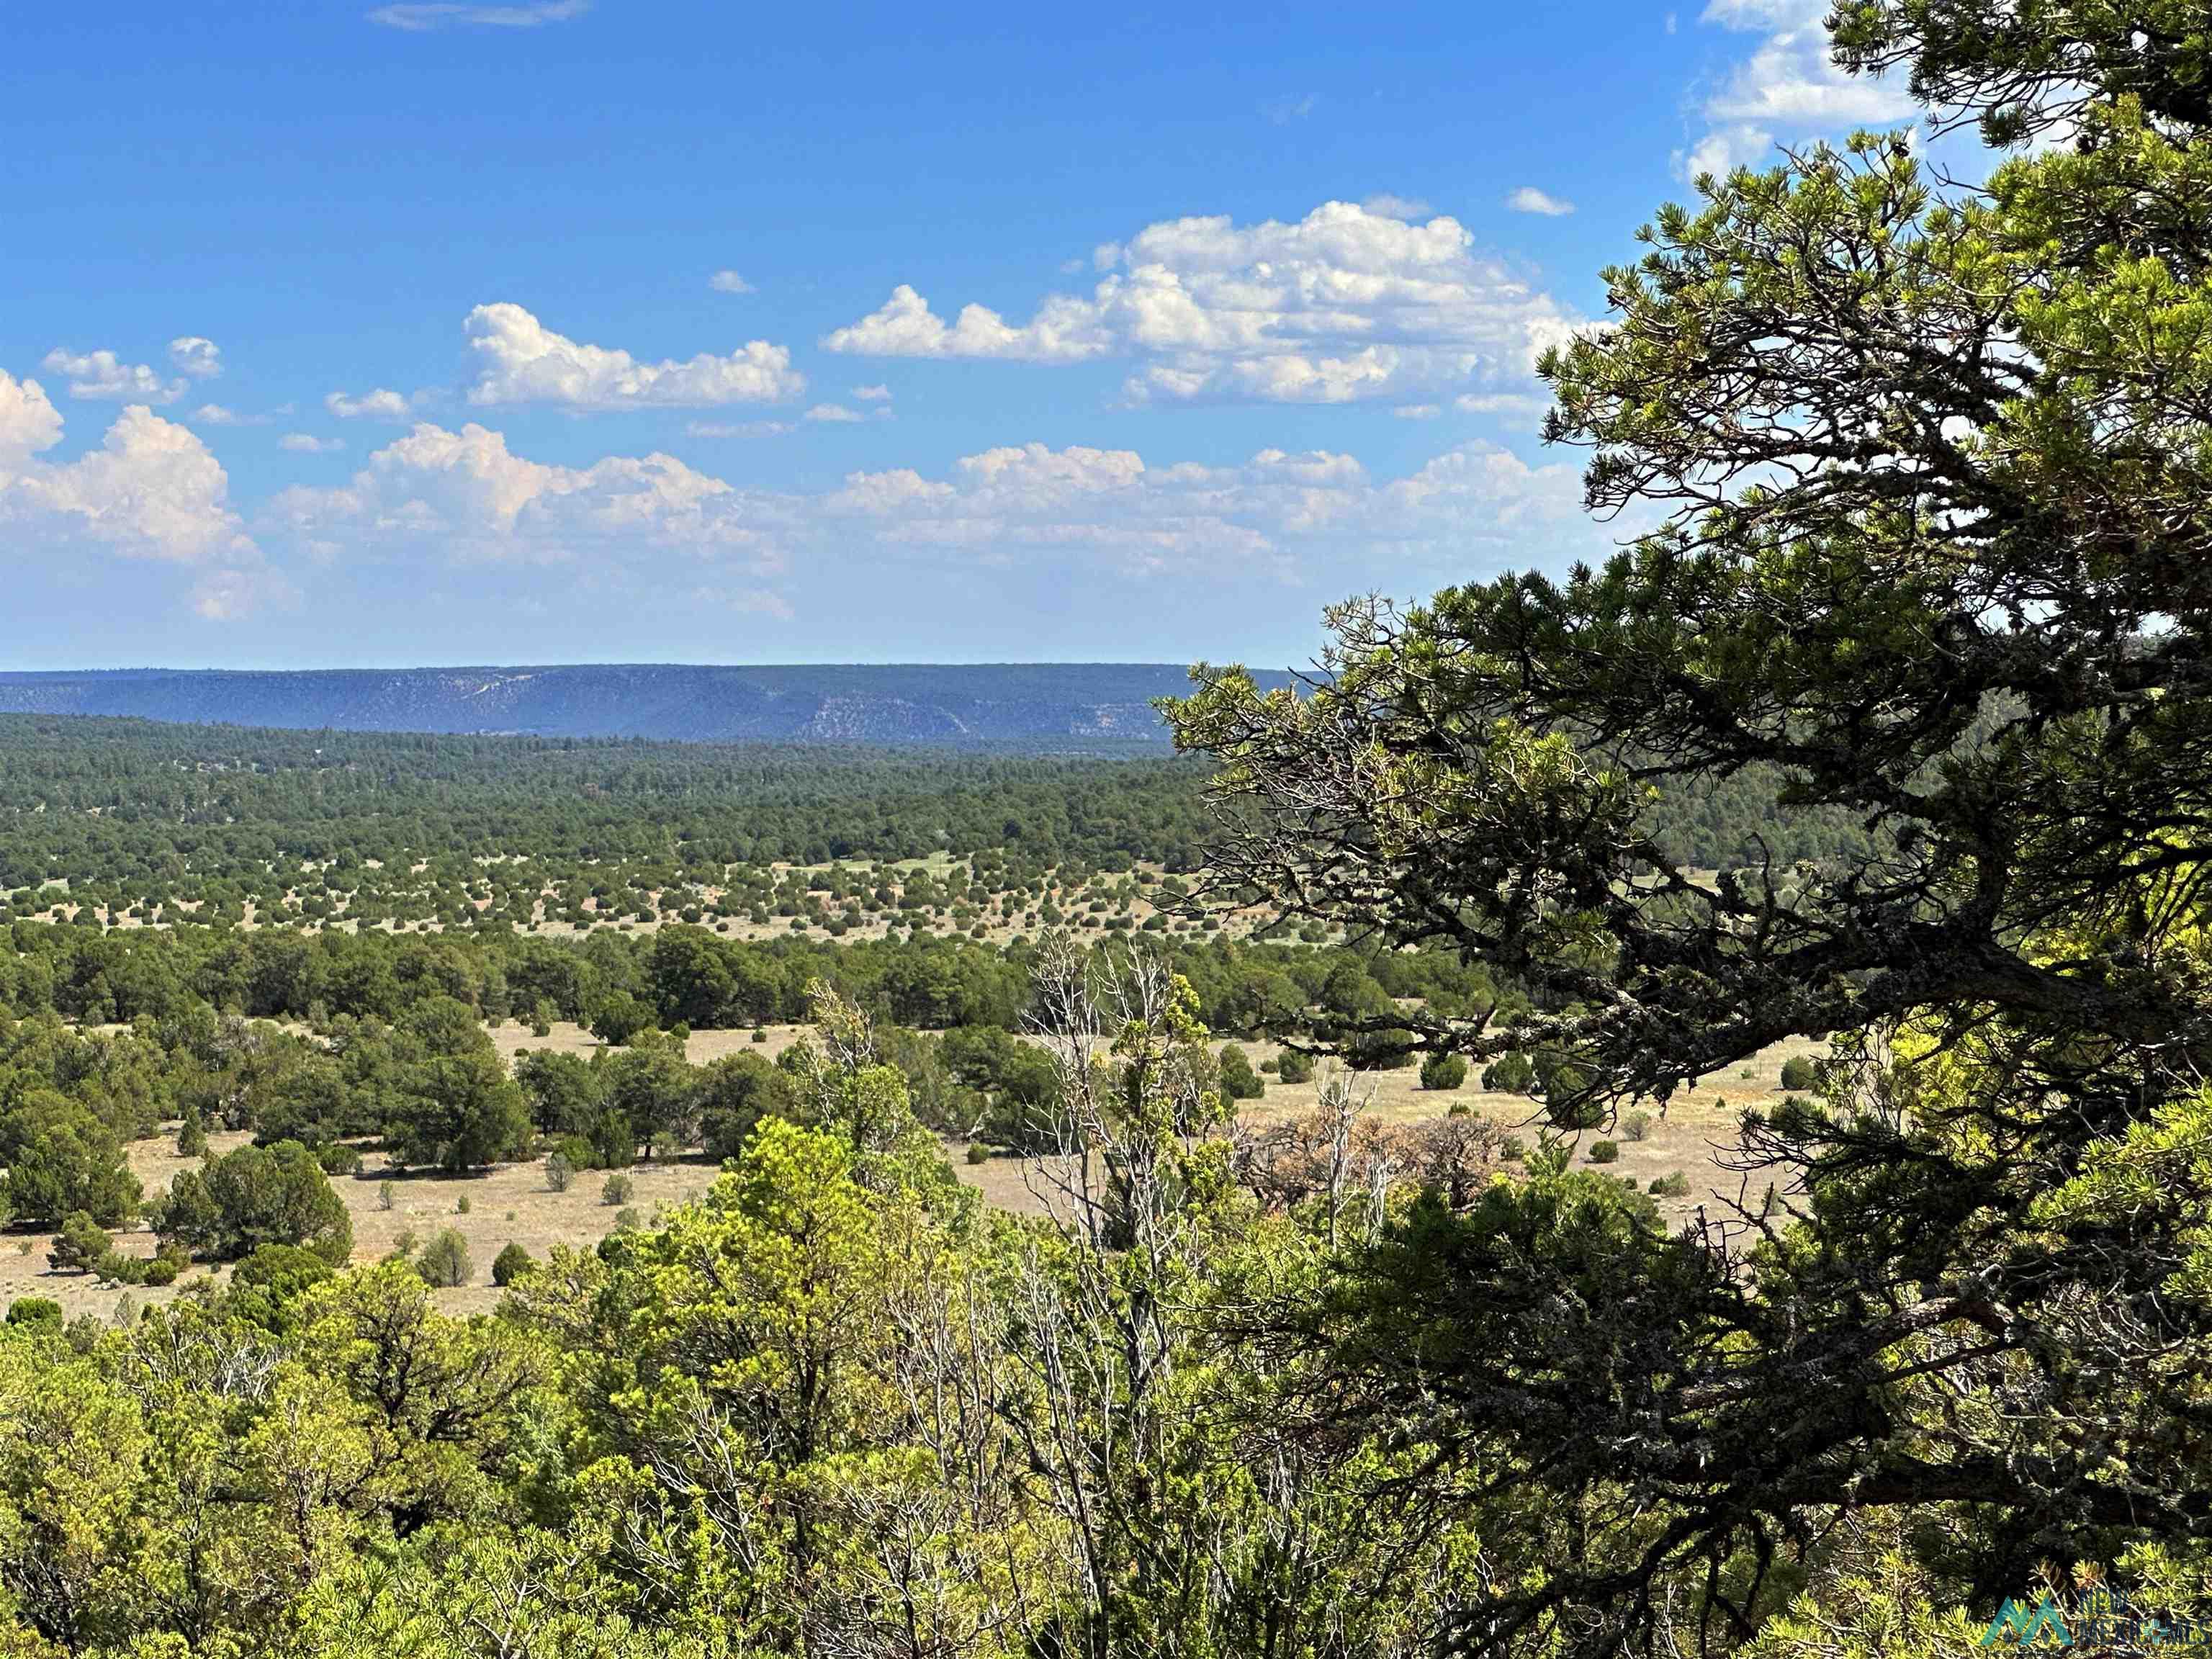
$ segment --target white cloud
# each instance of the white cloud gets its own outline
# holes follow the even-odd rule
[[[203,337],[179,337],[170,341],[167,350],[172,365],[188,377],[198,379],[213,378],[220,374],[222,368],[220,349],[215,343]]]
[[[1403,404],[1394,407],[1391,411],[1395,417],[1410,420],[1423,420],[1434,418],[1441,413],[1441,406],[1433,403]]]
[[[471,403],[480,405],[540,402],[580,409],[714,406],[743,402],[771,401],[797,395],[805,389],[805,377],[791,368],[787,349],[756,339],[726,357],[702,353],[685,362],[641,362],[626,351],[580,343],[545,328],[529,311],[510,302],[479,306],[469,313],[465,326],[482,364],[479,378],[469,394]]]
[[[1481,443],[1455,448],[1403,478],[1377,484],[1353,456],[1328,452],[1261,451],[1240,466],[1214,467],[1188,463],[1150,468],[1135,452],[1075,447],[1056,451],[1034,442],[963,457],[946,478],[929,478],[911,469],[850,474],[841,489],[799,507],[801,520],[842,547],[859,527],[885,546],[990,562],[1089,555],[1139,570],[1198,568],[1226,556],[1243,556],[1288,576],[1336,556],[1446,557],[1500,547],[1545,528],[1587,538],[1576,470],[1561,463],[1533,469],[1510,453]]]
[[[9,482],[33,457],[59,442],[63,431],[63,420],[38,381],[27,380],[19,381],[0,370],[0,487]]]
[[[574,19],[589,10],[589,0],[535,0],[534,3],[491,4],[461,3],[455,0],[435,0],[427,3],[392,3],[374,9],[366,15],[368,21],[407,32],[428,32],[451,27],[529,28]]]
[[[408,421],[412,410],[411,399],[395,391],[379,387],[357,398],[338,390],[325,395],[325,406],[331,414],[341,419],[369,419],[395,422]]]
[[[196,434],[137,403],[122,409],[99,447],[66,464],[39,459],[62,437],[62,420],[40,385],[0,373],[0,520],[17,546],[65,552],[107,552],[182,567],[194,572],[193,607],[213,618],[244,615],[256,601],[276,596],[284,586],[268,568],[228,503],[227,474]]]
[[[455,432],[426,422],[374,453],[342,487],[284,490],[256,523],[261,537],[323,562],[562,564],[578,584],[707,587],[776,609],[783,575],[792,570],[863,570],[870,559],[925,559],[957,567],[1082,563],[1126,572],[1218,573],[1224,560],[1241,560],[1261,575],[1339,583],[1346,569],[1464,568],[1471,562],[1556,556],[1562,546],[1592,553],[1605,542],[1580,514],[1578,473],[1566,462],[1537,466],[1484,442],[1454,447],[1402,477],[1378,480],[1348,453],[1263,449],[1240,465],[1149,464],[1133,450],[1022,444],[981,450],[932,474],[910,468],[854,471],[828,491],[743,489],[664,454],[607,457],[582,468],[549,465],[512,452],[503,434],[471,422]]]
[[[755,292],[755,287],[733,269],[723,269],[714,273],[709,279],[709,286],[716,291],[733,295],[744,295]]]
[[[1507,204],[1514,211],[1547,216],[1564,216],[1575,212],[1574,204],[1533,186],[1524,186],[1516,190],[1508,198]]]
[[[1415,225],[1358,204],[1332,201],[1297,222],[1237,226],[1226,217],[1188,218],[1152,224],[1125,243],[1102,246],[1094,262],[1105,273],[1088,298],[1050,295],[1019,325],[979,304],[966,305],[948,324],[911,285],[900,284],[879,310],[823,337],[827,349],[866,355],[1070,363],[1119,356],[1139,362],[1125,388],[1134,400],[1337,402],[1528,385],[1536,354],[1581,325],[1581,319],[1498,258],[1476,252],[1471,234],[1449,216]]]
[[[308,434],[295,432],[283,434],[278,441],[279,448],[291,453],[310,454],[322,454],[342,451],[345,447],[343,441],[337,439],[322,439]]]
[[[1549,398],[1539,393],[1462,394],[1454,399],[1454,407],[1462,413],[1529,418],[1540,416],[1550,406]]]
[[[881,384],[856,386],[852,388],[851,395],[860,400],[872,402],[884,402],[890,400],[892,394],[888,386]]]
[[[810,423],[849,423],[861,421],[866,417],[847,406],[832,403],[826,403],[809,407],[802,418]]]
[[[1903,79],[1850,75],[1832,63],[1825,21],[1830,0],[1709,0],[1701,21],[1760,37],[1750,57],[1735,65],[1701,103],[1705,131],[1677,161],[1679,172],[1690,179],[1708,173],[1722,177],[1736,167],[1771,162],[1777,139],[1794,143],[1820,137],[1836,137],[1856,127],[1887,127],[1911,118],[1917,110]]]
[[[865,355],[924,357],[998,358],[1030,362],[1075,362],[1107,355],[1114,344],[1087,303],[1066,296],[1049,297],[1028,325],[1010,326],[999,313],[978,304],[964,306],[953,324],[946,325],[910,285],[899,284],[882,307],[855,323],[833,331],[822,343],[830,350]]]
[[[268,514],[273,534],[279,532],[325,553],[388,556],[410,552],[477,560],[621,564],[677,550],[758,575],[779,568],[780,555],[750,519],[745,498],[728,484],[665,454],[606,458],[581,469],[538,463],[511,453],[502,434],[471,422],[456,433],[426,422],[374,454],[347,485],[329,490],[295,487],[274,498]]]
[[[1380,192],[1364,198],[1361,205],[1368,213],[1402,220],[1419,220],[1428,216],[1431,211],[1431,204],[1420,198],[1405,197],[1391,192]]]
[[[151,366],[123,362],[113,350],[103,349],[76,354],[60,347],[48,352],[41,365],[50,372],[68,377],[70,395],[78,398],[127,398],[150,404],[167,404],[182,395],[187,387],[184,380],[166,380]]]
[[[241,417],[234,411],[222,405],[210,403],[201,405],[191,412],[187,418],[198,424],[222,427],[235,426],[241,423]]]
[[[742,422],[692,422],[686,424],[687,435],[708,439],[748,436],[785,434],[794,429],[792,422],[786,421],[764,420]]]

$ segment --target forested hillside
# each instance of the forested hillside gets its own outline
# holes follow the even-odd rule
[[[1189,760],[1033,757],[948,750],[731,745],[262,730],[0,715],[0,903],[32,914],[63,901],[122,920],[192,913],[274,920],[516,924],[554,918],[589,924],[601,900],[637,895],[599,921],[714,904],[731,889],[786,883],[767,866],[981,858],[989,891],[1038,884],[1048,871],[1073,878],[1068,897],[1097,872],[1196,871],[1212,829],[1202,766]],[[1790,813],[1778,805],[1771,770],[1657,796],[1649,809],[1653,831],[1698,867],[1729,867],[1769,848],[1782,859],[1832,857],[1863,841],[1846,816]]]

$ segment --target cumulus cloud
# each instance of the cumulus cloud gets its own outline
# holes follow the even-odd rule
[[[1775,144],[1838,135],[1856,127],[1883,127],[1908,119],[1917,112],[1904,80],[1847,74],[1831,62],[1825,20],[1830,0],[1708,0],[1701,21],[1759,37],[1749,57],[1735,65],[1701,102],[1705,131],[1676,161],[1682,176],[1724,175],[1736,167],[1769,161]]]
[[[1514,211],[1546,216],[1564,216],[1574,213],[1574,204],[1532,186],[1524,186],[1516,190],[1508,198],[1507,205]]]
[[[1431,211],[1431,204],[1425,200],[1385,191],[1370,195],[1364,198],[1361,204],[1365,210],[1372,214],[1403,220],[1417,220],[1428,216]]]
[[[327,394],[324,401],[326,410],[340,419],[368,419],[394,422],[407,422],[412,412],[411,399],[395,391],[379,387],[358,397],[337,390]]]
[[[563,566],[577,581],[666,589],[696,582],[719,593],[751,593],[774,609],[786,573],[880,559],[926,560],[957,567],[1079,563],[1127,574],[1218,574],[1224,560],[1243,561],[1256,574],[1291,580],[1382,561],[1449,565],[1598,547],[1604,538],[1580,514],[1578,476],[1569,464],[1534,466],[1498,447],[1475,442],[1449,450],[1401,477],[1377,479],[1352,454],[1264,448],[1240,465],[1151,464],[1133,450],[1026,442],[981,450],[929,472],[908,467],[852,472],[832,489],[811,491],[739,488],[667,455],[611,456],[574,468],[516,454],[501,434],[472,422],[453,431],[426,422],[372,455],[344,485],[284,490],[256,521],[261,538],[321,561]]]
[[[209,617],[239,617],[282,588],[229,504],[226,472],[195,434],[138,403],[122,409],[100,447],[64,464],[41,459],[62,439],[62,419],[39,383],[0,373],[0,520],[15,544],[69,552],[107,552],[186,568],[194,573],[193,606]]]
[[[455,0],[433,0],[423,3],[392,3],[376,8],[366,14],[368,21],[402,31],[421,33],[455,27],[526,29],[574,19],[589,10],[589,0],[536,0],[535,3],[490,4],[461,3]]]
[[[911,285],[900,284],[881,308],[823,339],[829,350],[864,355],[1073,363],[1111,357],[1137,360],[1125,388],[1133,400],[1331,403],[1527,385],[1536,354],[1581,325],[1581,319],[1498,258],[1478,252],[1466,228],[1446,216],[1416,224],[1361,204],[1331,201],[1297,222],[1237,225],[1224,216],[1156,222],[1123,243],[1102,246],[1093,260],[1103,275],[1089,296],[1048,295],[1024,323],[971,303],[946,322]]]
[[[339,452],[345,447],[343,441],[337,439],[323,439],[309,434],[294,432],[283,434],[278,441],[279,447],[289,453],[319,454]]]
[[[465,325],[480,363],[479,379],[468,392],[471,403],[479,405],[545,402],[576,409],[609,410],[653,407],[701,407],[777,400],[803,392],[805,378],[790,368],[788,349],[756,339],[726,357],[703,353],[683,362],[641,362],[627,351],[580,343],[544,327],[534,315],[517,304],[495,303],[471,310]]]
[[[716,291],[733,295],[745,295],[755,291],[754,285],[748,282],[734,269],[724,269],[715,272],[709,279],[709,286]]]
[[[423,422],[371,457],[349,483],[330,490],[295,487],[274,498],[268,515],[272,529],[326,553],[344,550],[386,555],[411,550],[443,557],[537,562],[620,562],[678,550],[761,575],[778,569],[781,557],[732,486],[665,454],[606,458],[582,469],[537,462],[510,452],[503,434],[471,422],[457,432]]]
[[[172,365],[186,376],[196,379],[213,378],[222,373],[221,349],[212,340],[196,336],[177,337],[169,343],[167,351]]]
[[[209,402],[201,405],[191,411],[187,418],[196,423],[221,427],[236,426],[241,423],[241,417],[234,410],[225,406]]]
[[[0,370],[0,486],[4,486],[29,463],[30,458],[55,446],[64,432],[62,418],[38,381],[27,380],[19,381]]]
[[[884,545],[997,562],[1042,556],[1093,555],[1140,571],[1197,566],[1237,556],[1292,576],[1308,562],[1344,553],[1460,556],[1547,527],[1587,537],[1575,469],[1561,464],[1533,468],[1508,452],[1478,442],[1451,450],[1403,478],[1379,483],[1350,454],[1263,449],[1240,466],[1148,465],[1136,452],[1078,447],[1058,450],[1036,443],[997,448],[961,459],[948,476],[933,479],[910,469],[850,474],[839,489],[802,507],[807,521],[849,522],[840,545],[858,528]]]
[[[125,363],[114,351],[103,349],[81,354],[58,347],[47,354],[40,365],[50,372],[67,378],[70,395],[81,399],[131,399],[149,404],[164,404],[175,401],[187,388],[184,379],[166,379],[150,365]]]

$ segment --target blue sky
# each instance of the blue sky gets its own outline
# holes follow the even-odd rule
[[[1361,591],[1418,597],[1449,582],[1601,554],[1617,532],[1579,514],[1576,456],[1539,446],[1534,351],[1601,313],[1601,270],[1694,167],[1906,115],[1899,88],[1840,80],[1820,57],[1817,0],[1587,3],[1127,11],[586,3],[368,4],[9,7],[0,25],[10,83],[0,170],[0,531],[12,595],[4,665],[293,665],[592,660],[1305,659],[1327,602]]]

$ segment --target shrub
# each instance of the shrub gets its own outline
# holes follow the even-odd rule
[[[697,1116],[705,1152],[719,1162],[738,1155],[757,1122],[764,1117],[789,1115],[793,1109],[793,1087],[790,1076],[756,1054],[742,1053],[722,1057],[698,1072],[696,1095]]]
[[[592,1016],[589,1027],[593,1035],[611,1047],[625,1047],[635,1035],[653,1026],[652,1012],[641,1002],[626,992],[617,992],[604,1000]]]
[[[1469,1066],[1464,1057],[1455,1054],[1438,1053],[1428,1055],[1421,1064],[1419,1084],[1423,1090],[1446,1091],[1456,1090],[1465,1083]]]
[[[297,1141],[280,1141],[271,1147],[246,1146],[176,1176],[167,1196],[155,1206],[154,1225],[164,1243],[191,1255],[216,1260],[234,1260],[267,1243],[304,1246],[336,1267],[351,1253],[352,1236],[349,1216],[313,1153]]]
[[[1238,1045],[1231,1043],[1224,1047],[1219,1058],[1219,1067],[1223,1093],[1231,1102],[1260,1098],[1264,1095],[1265,1083],[1254,1069],[1245,1051]]]
[[[240,1261],[233,1272],[231,1282],[234,1290],[240,1287],[264,1289],[276,1300],[289,1301],[313,1285],[331,1277],[332,1267],[313,1252],[296,1246],[270,1243],[258,1246]]]
[[[631,1177],[623,1173],[617,1172],[609,1176],[601,1188],[601,1203],[607,1206],[617,1206],[626,1205],[633,1195],[634,1185]]]
[[[452,1287],[467,1284],[474,1272],[465,1237],[458,1231],[449,1228],[441,1230],[424,1245],[414,1266],[425,1282],[434,1287]]]
[[[89,1272],[112,1251],[111,1239],[89,1212],[81,1210],[70,1213],[57,1233],[47,1254],[49,1267],[57,1272]]]
[[[471,1200],[469,1194],[465,1193],[459,1195],[455,1201],[455,1213],[465,1215],[470,1213],[471,1207]]]
[[[390,1212],[394,1206],[394,1189],[392,1182],[388,1179],[380,1182],[378,1191],[378,1206],[380,1211]]]
[[[1527,1148],[1523,1140],[1519,1136],[1507,1136],[1500,1144],[1498,1155],[1501,1161],[1510,1162],[1521,1162],[1525,1158]]]
[[[62,1329],[63,1314],[60,1304],[51,1298],[34,1297],[18,1297],[8,1306],[5,1324],[21,1328]]]
[[[529,1272],[536,1265],[533,1258],[527,1250],[518,1243],[511,1242],[505,1245],[495,1258],[491,1271],[494,1285],[505,1288],[518,1277]]]
[[[1601,1139],[1591,1144],[1587,1153],[1588,1162],[1593,1164],[1609,1164],[1617,1161],[1621,1154],[1617,1142],[1608,1139]]]
[[[555,1193],[563,1193],[569,1189],[574,1179],[575,1165],[567,1154],[556,1148],[547,1156],[545,1162],[545,1178],[548,1189]]]
[[[8,1167],[0,1181],[0,1206],[15,1221],[56,1224],[81,1210],[103,1227],[132,1221],[138,1213],[142,1187],[125,1164],[121,1140],[115,1130],[84,1106],[56,1095],[32,1093],[25,1103],[0,1118],[0,1161]]]
[[[617,1230],[622,1231],[634,1231],[642,1224],[643,1218],[640,1212],[633,1207],[625,1207],[618,1211],[615,1222]]]
[[[751,1042],[757,1044],[764,1044],[769,1041],[769,1034],[765,1028],[756,1027],[751,1033]]]
[[[1625,1115],[1620,1123],[1621,1139],[1632,1143],[1640,1143],[1647,1138],[1653,1121],[1651,1115],[1647,1111],[1639,1109],[1632,1111]]]
[[[968,1146],[965,1156],[969,1165],[980,1165],[989,1161],[994,1155],[994,1149],[984,1142],[974,1142]]]
[[[357,1147],[339,1143],[329,1143],[317,1149],[315,1155],[319,1166],[327,1175],[350,1176],[358,1171],[363,1160]]]
[[[1486,1067],[1481,1076],[1482,1087],[1492,1093],[1526,1094],[1533,1091],[1537,1080],[1534,1065],[1525,1054],[1514,1051],[1501,1055]]]
[[[207,1152],[208,1141],[204,1121],[198,1106],[188,1107],[177,1137],[176,1150],[179,1157],[192,1158],[204,1157]]]
[[[1808,1091],[1816,1087],[1819,1080],[1817,1066],[1808,1056],[1793,1055],[1784,1060],[1780,1071],[1780,1083],[1784,1089],[1792,1091]]]
[[[1310,1080],[1313,1075],[1314,1063],[1311,1056],[1298,1050],[1285,1050],[1278,1059],[1278,1073],[1283,1082],[1289,1084],[1301,1084]]]
[[[1677,1170],[1651,1181],[1649,1192],[1655,1196],[1674,1198],[1686,1196],[1690,1190],[1690,1181],[1686,1172]]]

